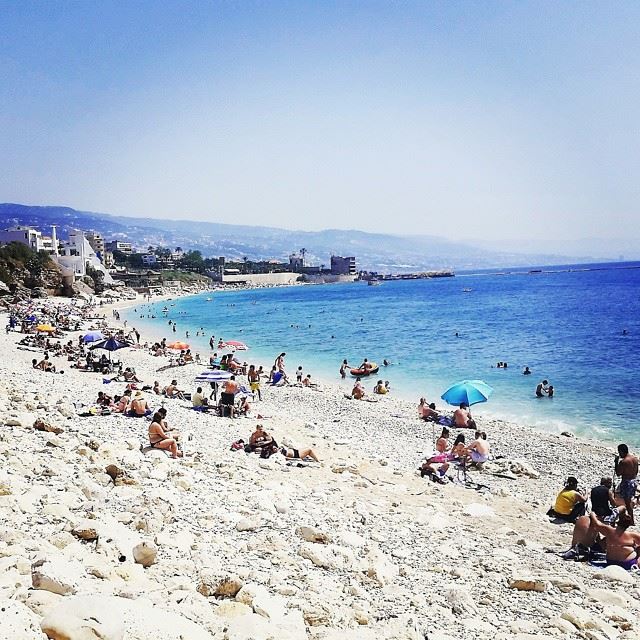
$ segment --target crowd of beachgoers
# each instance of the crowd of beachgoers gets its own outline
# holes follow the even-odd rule
[[[604,444],[484,418],[465,403],[447,409],[421,397],[416,406],[395,397],[389,383],[374,376],[366,359],[354,369],[352,391],[313,379],[306,364],[289,370],[284,350],[268,363],[252,362],[251,346],[211,339],[209,354],[192,353],[189,344],[170,337],[156,340],[122,321],[117,307],[80,300],[22,300],[9,308],[1,341],[0,446],[0,597],[14,615],[8,638],[82,638],[78,629],[95,629],[95,637],[126,638],[345,638],[554,637],[635,638],[639,591],[635,550],[640,540],[634,529],[637,459],[623,444],[616,452]],[[352,375],[345,360],[339,374]]]

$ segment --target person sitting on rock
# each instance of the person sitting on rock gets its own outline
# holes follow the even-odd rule
[[[114,403],[112,398],[103,391],[98,392],[96,404],[102,407],[113,407]]]
[[[168,398],[177,398],[182,400],[186,400],[185,399],[184,393],[178,389],[177,384],[177,380],[173,379],[170,384],[165,388],[165,393]]]
[[[131,403],[128,411],[128,415],[132,417],[144,417],[150,415],[152,412],[146,400],[141,392],[137,391]]]
[[[459,405],[459,408],[454,411],[453,418],[454,426],[461,428],[476,428],[476,424],[472,417],[467,403],[464,402]]]
[[[253,432],[250,437],[248,447],[248,452],[254,452],[258,449],[260,449],[269,445],[273,444],[273,438],[266,432],[261,424],[258,424]]]
[[[365,397],[365,391],[361,383],[361,379],[356,377],[356,381],[352,390],[351,394],[354,399],[359,400]]]
[[[449,463],[453,456],[448,451],[448,439],[449,433],[448,429],[443,428],[440,438],[436,442],[435,451],[427,455],[425,460],[420,469],[420,473],[421,477],[428,476],[433,480],[443,484],[447,483],[444,477],[449,468]]]
[[[376,394],[380,395],[384,395],[388,393],[388,390],[383,381],[384,380],[378,380],[375,387],[374,388],[373,392]]]
[[[196,393],[192,395],[191,401],[193,409],[200,411],[207,411],[209,408],[208,402],[208,398],[204,395],[202,387],[197,387]]]
[[[572,539],[572,549],[560,555],[565,559],[577,559],[586,558],[594,549],[602,549],[606,554],[606,564],[620,566],[629,571],[638,565],[640,558],[637,551],[640,546],[640,533],[627,531],[633,524],[625,506],[619,506],[617,510],[617,518],[615,526],[600,521],[593,510],[588,516],[582,516],[576,521]]]
[[[135,372],[131,368],[127,367],[122,374],[125,381],[128,382],[141,383],[142,381],[136,376]]]
[[[129,405],[131,398],[131,394],[132,394],[131,390],[127,389],[120,398],[118,398],[113,409],[113,412],[120,413],[125,413]]]
[[[475,439],[471,442],[467,448],[467,451],[470,463],[479,467],[485,463],[488,459],[490,449],[490,445],[487,441],[487,436],[485,432],[476,431],[475,435]]]
[[[585,514],[585,507],[586,499],[584,495],[578,491],[578,481],[574,476],[568,477],[564,487],[559,493],[555,501],[554,507],[547,512],[548,516],[561,520],[574,523],[577,518]]]
[[[418,416],[424,420],[430,422],[436,422],[440,416],[436,410],[436,406],[435,403],[427,404],[424,397],[420,399],[418,407]]]
[[[286,447],[281,447],[279,451],[283,455],[288,459],[299,459],[304,461],[309,458],[316,462],[320,462],[312,448],[303,449],[299,449]]]
[[[150,447],[169,451],[172,458],[182,457],[182,452],[179,451],[176,440],[168,435],[165,431],[162,425],[163,417],[161,413],[156,412],[148,429]]]

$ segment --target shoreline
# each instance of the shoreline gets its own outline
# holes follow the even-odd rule
[[[387,395],[376,403],[347,400],[330,384],[321,391],[296,387],[264,388],[264,401],[254,403],[252,420],[221,418],[192,411],[188,403],[145,394],[152,405],[165,404],[169,422],[184,433],[186,457],[175,461],[156,451],[144,456],[138,447],[145,442],[147,422],[118,415],[79,417],[99,391],[121,392],[124,383],[103,384],[102,376],[67,368],[63,358],[53,358],[64,376],[30,369],[33,352],[15,349],[21,333],[0,335],[0,415],[5,426],[0,447],[5,461],[0,476],[0,557],[19,558],[10,582],[0,582],[0,592],[25,607],[36,625],[83,593],[104,613],[121,600],[136,608],[136,625],[149,625],[166,610],[189,640],[248,640],[255,637],[288,640],[402,640],[472,638],[476,640],[550,638],[580,631],[569,619],[592,620],[614,640],[640,612],[640,601],[628,598],[626,590],[640,587],[638,575],[627,574],[632,583],[607,582],[607,593],[616,598],[617,609],[603,604],[601,571],[582,563],[566,562],[543,549],[565,550],[569,545],[571,526],[551,524],[544,513],[567,475],[574,475],[588,488],[612,465],[612,451],[581,439],[534,432],[525,427],[482,418],[495,458],[483,471],[468,471],[468,485],[452,470],[453,483],[442,487],[419,477],[416,470],[436,428],[416,418],[415,405]],[[321,463],[287,466],[278,454],[268,460],[228,449],[232,441],[250,434],[260,413],[266,430],[287,447],[313,447]],[[167,361],[135,347],[117,353],[147,384],[176,378],[180,387],[192,392],[198,368],[190,365],[156,372]],[[31,566],[39,557],[48,561],[49,579],[73,584],[65,596],[31,588]],[[155,562],[146,569],[127,557],[137,540],[156,550]],[[81,542],[70,531],[87,531],[87,523],[102,534],[95,545]],[[42,417],[62,430],[57,434],[32,430],[33,418]],[[114,464],[123,474],[114,481],[104,471]],[[153,629],[160,640],[176,639],[159,626]],[[215,592],[231,582],[236,590]],[[73,341],[82,331],[64,337]]]
[[[619,439],[613,433],[609,438],[603,430],[603,437],[598,437],[575,433],[575,427],[568,421],[556,428],[533,424],[505,417],[497,410],[492,409],[489,403],[480,403],[472,408],[473,416],[489,422],[498,421],[507,428],[523,428],[529,430],[532,434],[561,436],[564,432],[570,432],[572,437],[594,446],[608,448],[617,446]],[[355,378],[347,377],[347,383],[323,373],[316,374],[311,360],[311,367],[304,365],[305,374],[312,370],[314,380],[336,393],[349,393]],[[422,392],[417,387],[414,394],[413,390],[404,393],[392,390],[390,396],[407,404],[406,411],[410,406],[416,408]],[[151,319],[141,320],[152,339],[159,341],[163,338],[171,339],[171,332],[163,332],[162,327]],[[265,371],[269,371],[272,361],[260,362],[260,357],[252,359],[250,351],[238,353],[239,358],[251,364],[262,365]],[[455,408],[444,403],[440,398],[435,398],[439,410],[444,414],[451,414]],[[141,304],[141,300],[124,302],[119,310],[130,311]],[[379,374],[363,381],[370,397],[371,393],[369,388],[379,376],[385,378],[382,368]],[[212,353],[207,345],[200,351],[204,368],[208,365],[208,358]],[[176,296],[169,295],[160,299],[153,298],[152,303],[169,300]],[[182,298],[195,297],[205,293],[205,292],[182,295]],[[290,380],[295,377],[295,367],[289,371]],[[134,320],[132,316],[129,321],[131,327]],[[297,285],[280,285],[284,286],[299,286]],[[143,300],[142,304],[150,304]],[[247,289],[254,290],[255,286]],[[440,385],[444,389],[444,382]],[[232,289],[226,292],[233,293]],[[428,402],[433,400],[427,397]]]

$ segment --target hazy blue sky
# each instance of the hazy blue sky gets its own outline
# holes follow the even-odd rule
[[[429,234],[490,241],[537,236],[559,242],[570,237],[639,238],[640,169],[640,3],[600,2],[206,2],[0,1],[0,201],[65,205],[97,211],[315,229],[333,227]]]

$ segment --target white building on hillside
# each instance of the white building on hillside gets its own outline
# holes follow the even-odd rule
[[[26,226],[17,226],[0,232],[0,244],[8,244],[12,242],[19,242],[29,247],[35,251],[39,251],[45,248],[42,240],[42,236],[41,232]]]
[[[54,258],[62,267],[71,271],[77,279],[86,275],[88,266],[104,274],[104,283],[110,285],[114,285],[114,280],[102,263],[87,239],[83,231],[79,230],[73,230],[69,232],[69,238],[67,242],[62,242],[59,255],[54,254]]]

